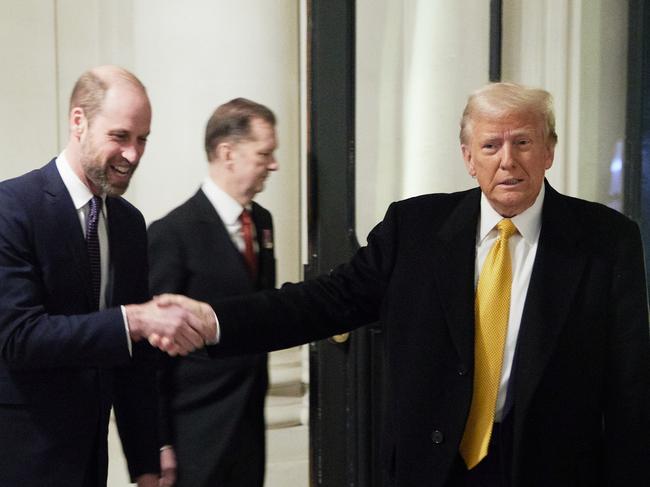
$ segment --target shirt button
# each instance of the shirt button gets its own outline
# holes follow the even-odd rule
[[[460,367],[457,372],[459,376],[465,376],[467,374],[467,370],[463,367]]]
[[[439,444],[443,443],[444,439],[444,435],[441,431],[437,430],[434,430],[432,434],[431,438],[434,444]]]

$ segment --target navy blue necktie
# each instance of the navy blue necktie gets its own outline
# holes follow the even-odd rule
[[[94,196],[89,202],[89,210],[86,225],[86,245],[89,259],[91,275],[91,287],[93,302],[93,309],[98,310],[99,308],[101,277],[101,270],[100,247],[98,235],[98,228],[99,216],[101,212],[103,200],[99,196]]]

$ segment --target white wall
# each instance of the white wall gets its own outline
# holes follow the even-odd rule
[[[0,166],[0,179],[16,176],[48,161],[57,151],[58,130],[57,121],[58,116],[57,83],[54,13],[53,2],[43,2],[39,0],[3,0],[0,4],[0,58],[3,64],[0,79],[0,146],[3,153],[3,162]]]

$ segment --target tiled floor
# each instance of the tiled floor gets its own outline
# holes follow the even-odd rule
[[[303,425],[293,427],[277,429],[272,429],[267,432],[267,447],[268,451],[267,464],[267,471],[265,487],[308,487],[308,427]]]

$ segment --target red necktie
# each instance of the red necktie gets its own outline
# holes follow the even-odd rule
[[[253,241],[253,222],[250,213],[247,209],[244,209],[240,215],[240,219],[242,227],[242,231],[244,242],[244,250],[243,255],[250,274],[253,279],[255,279],[257,271],[257,258],[255,252]]]

